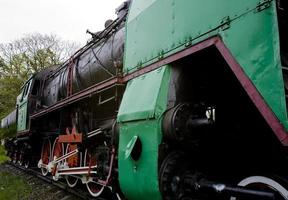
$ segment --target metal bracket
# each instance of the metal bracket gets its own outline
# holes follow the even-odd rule
[[[256,8],[256,12],[260,12],[270,7],[271,6],[271,2],[274,0],[262,0],[257,4]]]
[[[223,18],[220,24],[220,27],[222,31],[229,29],[230,27],[231,20],[229,16],[227,16]]]

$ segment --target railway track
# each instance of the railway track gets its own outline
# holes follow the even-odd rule
[[[28,183],[28,184],[33,185],[33,190],[37,190],[41,191],[41,195],[40,193],[38,197],[31,197],[31,199],[41,199],[41,196],[46,196],[42,199],[57,200],[83,200],[81,199],[90,200],[105,200],[107,199],[99,198],[92,198],[87,191],[86,191],[80,187],[72,188],[68,187],[66,183],[67,182],[57,181],[57,182],[52,179],[52,177],[48,176],[44,176],[38,171],[38,168],[31,168],[27,169],[21,166],[17,165],[13,163],[6,163],[1,165],[0,166],[2,168],[0,171],[5,171],[24,178]]]

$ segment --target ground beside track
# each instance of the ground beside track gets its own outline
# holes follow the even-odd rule
[[[0,200],[59,200],[80,200],[80,198],[76,197],[54,185],[50,184],[39,178],[25,172],[13,166],[6,163],[0,165]]]

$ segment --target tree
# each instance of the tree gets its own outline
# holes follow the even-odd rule
[[[67,59],[79,48],[79,44],[72,42],[64,41],[59,38],[55,35],[43,35],[39,33],[33,33],[35,34],[30,34],[23,37],[10,43],[4,44],[0,44],[0,76],[15,76],[19,78],[27,79],[29,75],[39,71],[52,65],[60,64]]]
[[[79,44],[62,40],[55,35],[43,35],[39,33],[33,33],[25,36],[10,43],[0,44],[0,120],[15,108],[16,98],[20,93],[20,89],[23,84],[32,74],[40,71],[45,68],[63,63],[67,59],[79,48]],[[0,138],[7,134],[7,130],[0,129]]]

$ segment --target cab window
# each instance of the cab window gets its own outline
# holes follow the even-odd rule
[[[21,101],[23,101],[23,99],[27,96],[29,89],[29,88],[31,81],[27,82],[29,83],[26,83],[23,89],[23,91]]]

